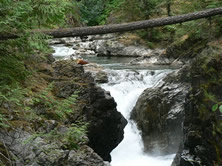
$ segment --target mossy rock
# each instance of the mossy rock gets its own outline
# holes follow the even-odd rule
[[[190,93],[187,97],[187,102],[185,106],[185,111],[184,132],[185,136],[184,149],[189,149],[189,156],[196,156],[200,161],[200,165],[222,165],[221,157],[222,159],[222,146],[221,142],[222,136],[222,119],[221,114],[218,110],[216,111],[212,111],[212,107],[214,104],[222,101],[222,86],[221,82],[222,66],[222,57],[221,55],[222,51],[217,50],[217,54],[215,54],[215,50],[209,47],[207,47],[199,56],[193,63],[191,69],[191,81],[192,89]],[[195,134],[188,135],[191,131]]]
[[[188,59],[193,58],[199,54],[206,46],[207,42],[207,40],[202,38],[198,38],[194,36],[185,36],[180,40],[173,43],[166,49],[166,54],[164,55],[168,58],[172,58],[177,59],[177,58],[182,59]]]

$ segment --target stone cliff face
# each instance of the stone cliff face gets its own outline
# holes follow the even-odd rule
[[[33,85],[31,93],[36,93],[42,88],[53,83],[53,87],[48,89],[50,97],[58,100],[63,100],[68,98],[74,94],[78,94],[72,114],[70,114],[61,120],[61,118],[53,112],[53,110],[46,108],[47,104],[40,100],[37,104],[30,103],[29,106],[35,113],[38,116],[26,121],[24,117],[11,116],[10,123],[14,125],[8,129],[0,129],[0,152],[6,156],[2,158],[5,163],[17,165],[28,165],[32,166],[49,165],[84,166],[105,166],[104,160],[111,161],[110,152],[120,143],[123,138],[123,129],[127,123],[123,116],[116,110],[116,103],[109,93],[96,86],[92,77],[84,72],[82,65],[78,65],[73,61],[59,61],[55,62],[47,56],[48,62],[44,60],[37,64],[36,63],[37,71],[37,82],[36,87]],[[87,144],[83,141],[79,140],[78,145],[80,147],[67,146],[67,140],[58,137],[62,135],[69,134],[69,127],[78,122],[79,121],[88,123],[87,138],[80,138],[83,140],[88,140]],[[67,139],[72,146],[72,134]],[[4,107],[12,107],[6,103],[2,103]],[[53,137],[53,131],[55,133],[58,138]],[[51,133],[53,139],[49,139]]]
[[[82,77],[78,79],[80,82],[81,78],[86,80],[82,82],[86,84],[86,86],[82,87],[81,93],[82,102],[86,103],[82,109],[82,114],[85,120],[85,121],[89,123],[88,132],[89,141],[88,145],[95,150],[95,152],[99,154],[103,159],[107,161],[111,161],[110,152],[122,141],[123,137],[123,130],[127,122],[120,112],[117,111],[116,106],[114,99],[110,96],[109,92],[104,91],[104,90],[96,85],[90,74],[85,74],[83,70],[82,66],[76,65],[71,64],[73,63],[68,63],[58,62],[55,67],[56,73],[63,77],[69,74],[69,79],[76,74]],[[72,82],[72,78],[69,82],[65,81],[64,83],[59,81],[60,86],[58,85],[57,91],[60,91],[55,95],[66,97],[67,93],[73,93],[72,91],[79,88],[75,88],[76,84]]]
[[[186,98],[185,111],[185,115],[183,131],[183,140],[181,144],[181,147],[174,161],[173,166],[217,166],[222,165],[222,145],[221,141],[222,137],[222,130],[221,121],[222,123],[221,113],[218,109],[214,111],[212,109],[213,105],[221,103],[222,99],[222,84],[221,80],[222,76],[222,58],[221,53],[222,51],[217,49],[207,48],[201,55],[198,59],[193,62],[190,72],[191,77],[190,78],[192,89],[189,93]]]

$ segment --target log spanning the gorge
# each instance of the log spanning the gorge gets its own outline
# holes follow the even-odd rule
[[[205,18],[217,15],[222,14],[222,7],[211,9],[210,9],[202,11],[186,14],[181,15],[162,18],[161,18],[139,21],[128,23],[117,24],[113,24],[102,26],[83,27],[69,28],[63,29],[43,30],[36,30],[32,32],[41,32],[45,34],[49,35],[55,38],[69,37],[82,36],[92,35],[103,34],[119,32],[123,32],[136,30],[161,26],[168,25],[185,22],[198,19]],[[17,38],[20,36],[13,34],[0,34],[0,40],[3,40]]]

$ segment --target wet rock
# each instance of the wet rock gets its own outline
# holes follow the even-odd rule
[[[189,85],[185,83],[182,84],[177,81],[181,77],[181,73],[178,71],[170,74],[165,78],[164,82],[161,82],[157,87],[151,88],[146,89],[139,98],[131,114],[131,118],[136,121],[139,128],[142,132],[142,137],[144,144],[146,152],[158,154],[168,154],[177,152],[180,143],[182,138],[182,125],[184,110],[184,106],[183,106],[186,94],[188,93]]]
[[[151,53],[151,49],[147,48],[144,43],[139,44],[135,41],[140,39],[137,39],[139,38],[128,34],[128,36],[133,36],[133,37],[130,38],[123,35],[111,34],[107,34],[109,35],[104,35],[88,36],[87,38],[83,39],[77,37],[75,38],[67,38],[57,39],[49,41],[52,44],[62,44],[67,46],[72,46],[73,50],[75,50],[74,52],[75,56],[83,56],[81,57],[90,56],[118,56],[123,57],[121,56],[130,57],[135,57],[146,56],[150,54]],[[132,38],[134,41],[136,42],[132,42]]]
[[[90,124],[88,136],[89,136],[89,146],[93,148],[105,161],[111,161],[111,159],[110,152],[122,141],[123,137],[123,130],[127,123],[126,119],[116,110],[116,104],[114,100],[110,95],[110,94],[99,87],[94,86],[90,88],[90,97],[89,95],[90,103],[90,107],[86,108],[85,111],[87,119],[91,122]]]
[[[95,81],[99,83],[107,83],[108,82],[108,78],[107,73],[103,71],[100,71],[96,73],[95,77]]]
[[[97,83],[107,83],[108,81],[108,77],[106,72],[105,72],[103,67],[99,65],[94,63],[91,63],[84,66],[85,73],[86,72],[92,73],[91,74],[92,76]]]

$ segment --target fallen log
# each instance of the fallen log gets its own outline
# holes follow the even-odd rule
[[[168,25],[185,22],[198,19],[205,18],[217,15],[222,14],[222,7],[218,7],[220,8],[215,8],[197,12],[174,16],[169,17],[152,19],[148,20],[139,21],[128,23],[117,24],[113,24],[101,26],[84,27],[68,28],[61,29],[43,30],[34,30],[33,33],[36,32],[41,32],[45,34],[49,35],[55,38],[70,37],[83,36],[92,35],[103,34],[119,32],[131,31],[136,30],[143,29]],[[18,38],[19,36],[15,34],[0,34],[0,40],[5,40],[9,39]]]

